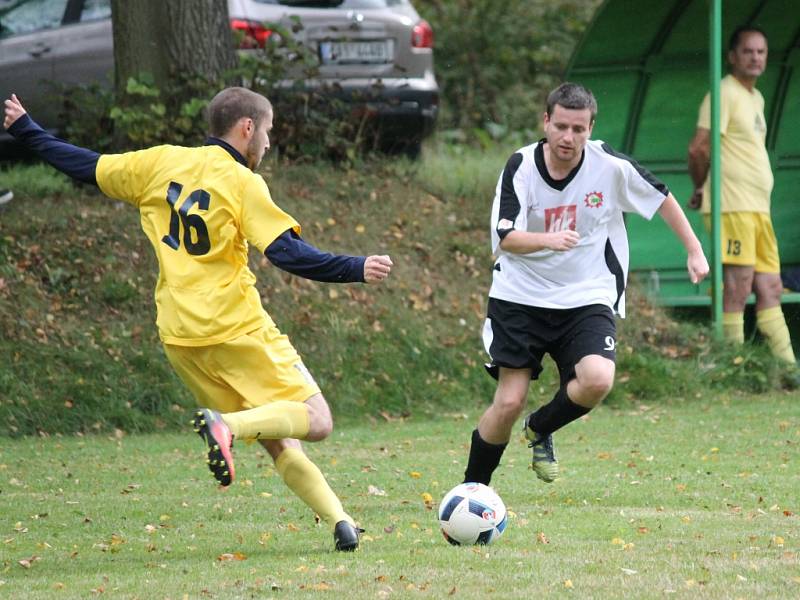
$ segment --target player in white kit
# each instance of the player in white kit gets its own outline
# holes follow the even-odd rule
[[[564,83],[549,94],[543,120],[545,138],[512,154],[499,178],[491,216],[492,248],[496,258],[483,333],[484,344],[491,360],[486,369],[498,382],[493,402],[473,432],[465,480],[488,484],[510,438],[513,425],[524,410],[530,381],[539,377],[543,355],[548,352],[559,368],[560,386],[552,400],[526,417],[523,428],[533,450],[532,467],[540,479],[551,483],[559,474],[551,434],[594,408],[611,390],[614,378],[616,338],[615,313],[624,318],[624,297],[628,266],[628,243],[622,213],[630,211],[650,220],[657,211],[686,248],[689,279],[696,284],[708,274],[709,266],[700,244],[677,201],[664,184],[630,158],[618,153],[601,141],[589,140],[598,108],[591,91],[575,83]]]

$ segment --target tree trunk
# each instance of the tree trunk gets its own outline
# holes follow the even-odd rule
[[[115,67],[115,85],[118,93],[123,94],[129,78],[145,73],[152,75],[157,89],[164,90],[175,77],[183,81],[197,77],[209,80],[221,79],[226,70],[233,68],[236,62],[232,33],[229,24],[226,0],[112,0],[112,13]]]

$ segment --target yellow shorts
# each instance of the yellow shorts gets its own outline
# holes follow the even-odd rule
[[[780,273],[780,262],[777,243],[769,214],[757,212],[732,212],[721,214],[721,251],[722,263],[728,265],[754,266],[757,273]],[[706,226],[710,229],[710,215],[705,215]]]
[[[302,402],[321,391],[286,335],[273,325],[255,331],[226,342],[209,346],[183,346],[164,344],[166,356],[179,376],[193,394],[200,406],[209,407],[221,412],[233,412],[283,400]]]

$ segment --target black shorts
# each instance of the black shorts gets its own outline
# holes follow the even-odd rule
[[[537,379],[542,370],[541,360],[547,352],[557,364],[562,386],[575,377],[575,365],[586,355],[600,355],[615,362],[616,330],[614,316],[610,308],[604,305],[592,305],[570,309],[555,309],[527,306],[490,297],[483,335],[485,348],[491,359],[491,363],[486,365],[487,370],[493,377],[498,378],[499,367],[518,369],[532,368],[532,379]]]

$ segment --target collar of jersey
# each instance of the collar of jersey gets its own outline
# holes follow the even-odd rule
[[[247,166],[247,163],[244,157],[234,148],[229,144],[223,140],[215,137],[208,137],[204,143],[205,146],[209,146],[214,145],[219,146],[226,150],[236,161],[245,166]]]
[[[585,148],[582,152],[580,161],[570,172],[565,178],[558,180],[552,178],[547,169],[543,149],[546,138],[542,138],[539,142],[534,151],[534,162],[539,173],[543,180],[552,188],[559,191],[563,191],[570,182],[575,178],[583,163],[585,156]]]

